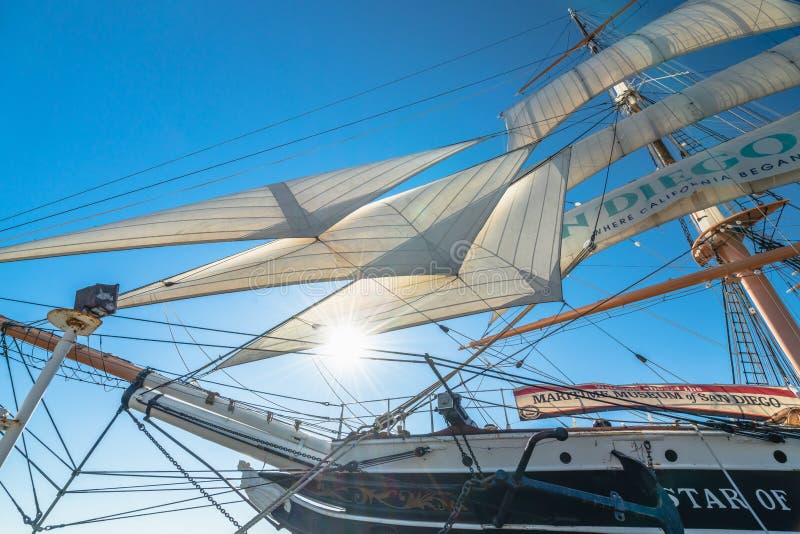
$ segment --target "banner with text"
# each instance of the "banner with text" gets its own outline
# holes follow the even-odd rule
[[[633,409],[646,410],[679,410],[714,415],[763,419],[769,418],[785,408],[800,407],[800,397],[790,389],[782,387],[735,385],[642,384],[618,385],[592,383],[565,387],[535,386],[515,389],[514,394],[520,419],[527,420],[599,411]]]
[[[567,263],[579,255],[592,235],[600,249],[620,241],[621,236],[635,235],[672,219],[722,201],[716,197],[735,198],[748,194],[745,184],[800,171],[800,111],[785,118],[718,145],[611,191],[565,212],[562,229],[562,258]]]

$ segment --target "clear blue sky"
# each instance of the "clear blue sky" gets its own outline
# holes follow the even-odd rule
[[[0,25],[4,80],[0,87],[6,133],[0,151],[4,171],[0,218],[192,151],[353,94],[558,18],[546,27],[359,98],[87,195],[26,216],[0,221],[0,244],[52,234],[271,182],[426,149],[503,129],[497,113],[515,102],[514,94],[535,68],[217,170],[15,229],[3,228],[43,215],[274,145],[470,83],[564,49],[578,35],[565,16],[568,5],[603,19],[623,4],[622,0],[576,2],[466,1],[412,2],[78,2],[6,3]],[[251,246],[252,242],[165,248],[0,265],[1,296],[70,306],[75,289],[97,282],[118,282],[127,290]],[[654,308],[666,321],[641,313],[603,324],[627,344],[694,382],[725,381],[728,364],[719,298],[711,291]],[[130,311],[125,314],[252,332],[262,332],[332,290],[324,285],[212,297]],[[588,261],[565,284],[567,299],[575,306],[604,296],[593,284],[613,293],[687,247],[676,223],[643,235],[640,249],[625,243]],[[542,343],[541,352],[575,381],[633,382],[657,379],[616,343],[592,328],[583,328]],[[81,456],[118,405],[120,392],[58,379],[47,396],[73,454]],[[336,402],[307,356],[287,356],[231,371],[248,386],[273,392]],[[367,361],[355,368],[332,370],[355,396],[368,399],[411,393],[430,382],[432,376],[421,368]],[[166,462],[126,419],[117,424],[88,469],[169,469]],[[209,532],[225,532],[229,527],[217,512],[207,510],[74,528],[82,532]],[[102,347],[137,363],[179,372],[207,361],[197,349],[105,338]],[[152,502],[196,496],[190,491],[158,495],[67,496],[51,519],[58,524]],[[710,73],[792,36],[781,31],[692,55],[684,61],[698,72]],[[456,344],[431,327],[377,337],[375,345],[460,357]],[[500,138],[460,156],[410,182],[412,186],[501,152],[504,141]],[[34,510],[24,465],[16,457],[0,473],[0,477],[30,513]],[[168,339],[169,329],[111,317],[101,333]],[[632,30],[668,10],[674,3],[652,0],[621,18],[620,31]],[[615,166],[610,175],[612,187],[643,175],[652,168],[645,157],[633,156]],[[187,436],[187,442],[220,469],[234,469],[240,456]],[[0,312],[23,322],[43,318],[47,309],[0,301]],[[0,493],[4,533],[27,533],[10,501]],[[764,102],[781,114],[794,109],[798,92],[789,92]],[[485,328],[486,316],[450,322],[477,337]],[[40,447],[31,448],[61,482],[67,473]],[[243,338],[202,333],[196,337],[205,343],[232,344]],[[8,377],[0,369],[0,404],[11,407]],[[250,168],[245,174],[185,192],[183,188]],[[82,478],[78,488],[118,484],[114,478]],[[601,187],[597,183],[571,193],[571,200],[590,199]],[[545,142],[535,154],[544,158],[570,134]],[[31,427],[53,442],[42,412]],[[72,221],[139,201],[143,204],[68,224]],[[13,372],[21,392],[29,386],[19,365]],[[538,355],[529,361],[553,374],[558,372]],[[539,317],[557,311],[558,303],[538,308]],[[250,514],[243,506],[230,508],[241,521]],[[38,476],[44,505],[52,493]],[[180,327],[174,335],[187,339]]]

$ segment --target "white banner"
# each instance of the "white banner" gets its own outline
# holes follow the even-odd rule
[[[627,409],[664,410],[675,409],[707,414],[766,419],[785,408],[800,406],[800,399],[795,392],[787,388],[766,386],[662,384],[652,385],[635,384],[631,385],[615,385],[592,383],[565,387],[536,386],[515,389],[514,393],[520,419],[527,420],[590,412]]]
[[[562,230],[562,264],[567,263],[579,253],[591,236],[596,220],[595,241],[602,249],[625,237],[637,234],[678,217],[721,202],[717,190],[727,199],[743,196],[751,192],[746,184],[777,176],[800,171],[800,111],[785,118],[721,144],[715,147],[652,173],[606,194],[604,198],[596,198],[565,213]]]

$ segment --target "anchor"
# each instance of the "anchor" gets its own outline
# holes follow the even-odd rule
[[[569,436],[565,428],[537,432],[529,439],[514,474],[500,469],[473,487],[468,496],[468,508],[484,523],[489,523],[499,529],[514,518],[512,508],[517,500],[525,495],[526,501],[534,494],[537,500],[556,497],[569,504],[589,505],[588,510],[606,510],[612,512],[616,521],[625,522],[629,516],[655,521],[666,534],[683,534],[684,530],[678,511],[667,493],[657,480],[653,471],[642,463],[616,450],[610,452],[620,461],[627,486],[635,489],[639,502],[628,501],[615,491],[610,491],[608,495],[597,494],[531,478],[525,472],[536,445],[544,439],[556,439],[564,442]],[[560,522],[558,517],[548,518]]]

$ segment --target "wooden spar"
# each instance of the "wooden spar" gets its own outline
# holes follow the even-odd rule
[[[638,0],[631,0],[608,19],[588,34],[580,41],[568,50],[546,68],[538,74],[517,91],[517,95],[521,94],[534,83],[576,50],[593,40],[606,26],[634,4]]]
[[[117,357],[110,354],[101,352],[81,344],[76,343],[73,349],[67,353],[66,358],[99,370],[132,383],[143,369],[126,360]],[[50,332],[20,324],[0,314],[0,323],[6,335],[25,343],[41,348],[50,352],[54,350],[61,337]]]
[[[612,297],[508,330],[500,335],[496,335],[477,340],[461,348],[472,348],[484,345],[488,343],[533,331],[600,312],[630,304],[702,283],[759,268],[765,265],[782,261],[800,255],[800,241],[789,245],[705,270],[694,273],[678,278],[665,281],[651,286]]]

